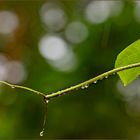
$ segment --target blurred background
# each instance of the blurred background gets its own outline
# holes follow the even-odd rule
[[[108,1],[98,0],[24,0],[20,1],[16,0],[0,0],[0,80],[8,81],[13,84],[17,84],[29,87],[43,92],[47,94],[66,88],[94,77],[104,72],[114,68],[114,64],[117,54],[123,50],[128,45],[140,38],[140,1],[128,0],[110,0]],[[0,84],[0,139],[7,138],[17,139],[21,138],[36,139],[46,138],[53,139],[64,139],[68,138],[83,139],[140,139],[140,79],[138,78],[131,84],[125,88],[123,86],[117,75],[116,75],[92,85],[88,88],[83,90],[74,91],[67,95],[53,99],[49,102],[47,116],[47,123],[45,128],[44,137],[40,137],[40,133],[42,129],[44,114],[44,104],[41,97],[33,93],[24,90],[16,89],[12,89],[4,85]]]

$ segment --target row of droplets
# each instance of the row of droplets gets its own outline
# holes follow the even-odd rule
[[[85,89],[89,87],[89,84],[84,84],[86,85],[82,85],[81,88],[81,89]],[[92,82],[95,84],[98,82],[96,81]]]
[[[82,84],[81,89],[85,89],[89,87],[89,84],[84,84],[86,85],[83,85]],[[104,77],[105,78],[107,79],[109,75],[107,75],[105,76],[100,78],[101,81]],[[99,81],[97,80],[93,81],[93,83],[95,84]],[[111,75],[115,75],[115,73],[114,73]]]

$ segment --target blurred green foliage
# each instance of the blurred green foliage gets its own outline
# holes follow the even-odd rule
[[[58,0],[48,1],[42,0],[16,1],[0,0],[0,11],[5,10],[9,10],[17,14],[20,21],[18,29],[11,35],[6,35],[0,34],[0,51],[7,56],[11,60],[15,60],[22,61],[26,67],[27,77],[25,81],[19,84],[39,90],[47,94],[70,86],[91,78],[97,75],[113,68],[114,66],[114,62],[118,53],[127,46],[139,38],[140,34],[140,22],[137,22],[134,15],[135,5],[133,1],[125,0],[127,1],[122,1],[124,5],[120,14],[119,15],[110,17],[102,23],[98,24],[94,24],[88,21],[85,17],[85,9],[87,4],[91,2],[90,0]],[[108,79],[99,82],[95,85],[90,86],[88,89],[76,91],[64,96],[53,99],[49,102],[48,109],[46,130],[43,138],[50,138],[52,139],[57,138],[64,139],[68,138],[87,139],[113,139],[120,138],[124,139],[138,138],[140,135],[140,123],[138,115],[134,116],[127,113],[126,102],[117,87],[118,80],[118,76],[113,76]],[[42,138],[38,135],[42,129],[44,110],[44,105],[40,97],[27,91],[16,89],[12,89],[6,86],[1,85],[0,92],[0,138],[10,138],[14,139],[23,138],[33,139]],[[73,71],[65,72],[61,71],[56,68],[52,67],[40,53],[38,47],[39,42],[41,37],[47,34],[56,34],[61,36],[69,44],[71,44],[72,48],[77,60],[77,66]],[[50,32],[41,21],[40,12],[41,6],[50,2],[52,2],[60,6],[65,12],[67,16],[67,24],[60,31]],[[68,23],[73,21],[79,21],[85,24],[88,30],[88,37],[83,42],[76,44],[70,43],[66,38],[64,34],[65,29]]]

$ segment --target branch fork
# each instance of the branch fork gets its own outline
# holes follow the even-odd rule
[[[42,96],[45,102],[48,103],[49,100],[55,97],[64,95],[72,91],[81,89],[88,88],[88,86],[94,83],[96,83],[96,82],[105,78],[108,78],[109,76],[119,72],[122,71],[129,69],[136,68],[134,67],[138,67],[140,66],[140,62],[138,63],[136,63],[124,66],[117,68],[114,69],[106,72],[95,77],[91,79],[76,85],[70,87],[56,92],[51,94],[47,94],[47,96],[45,93],[32,89],[31,88],[19,85],[12,84],[5,81],[0,81],[0,83],[11,87],[12,88],[17,88],[27,90],[32,92],[38,95]]]

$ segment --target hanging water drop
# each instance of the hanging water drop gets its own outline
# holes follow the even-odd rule
[[[81,89],[89,88],[88,87],[87,83],[86,85],[81,86]]]
[[[46,101],[47,105],[49,102],[50,101],[46,99],[45,103]]]
[[[11,88],[15,88],[15,86],[11,86]]]
[[[88,88],[88,85],[85,85],[85,88]]]
[[[107,74],[105,77],[106,78],[108,78]]]
[[[94,83],[97,83],[97,81],[94,81]]]
[[[44,132],[44,129],[40,132],[40,136],[43,136]]]
[[[44,98],[45,108],[44,118],[42,131],[40,132],[40,136],[43,136],[44,134],[46,124],[47,116],[47,108],[49,101],[50,100],[46,98],[48,97]]]
[[[85,86],[81,86],[81,89],[85,89]]]

